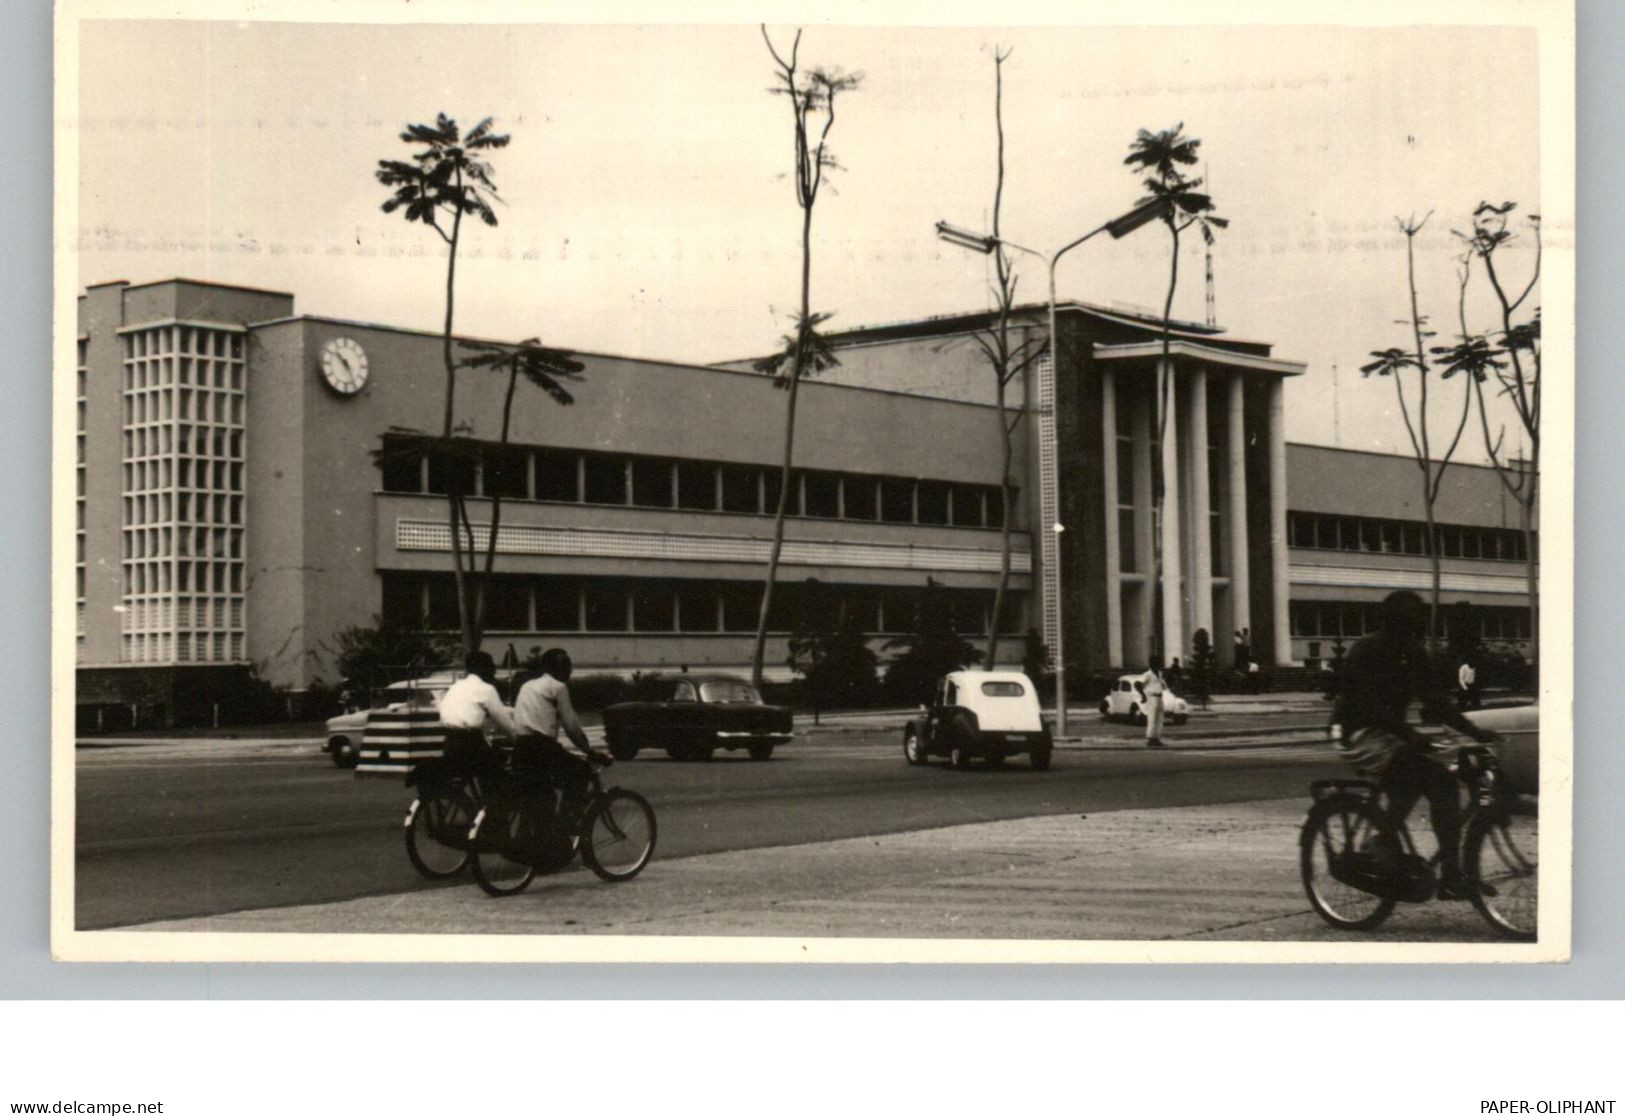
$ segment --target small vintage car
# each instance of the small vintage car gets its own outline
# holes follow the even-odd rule
[[[793,734],[791,709],[765,704],[756,689],[744,682],[724,675],[686,675],[657,679],[662,692],[657,700],[618,703],[603,710],[605,738],[610,754],[619,761],[633,759],[641,750],[659,748],[676,760],[710,760],[717,749],[747,749],[751,760],[769,760],[777,746],[790,742]]]
[[[990,765],[1000,765],[1008,756],[1026,754],[1034,770],[1049,770],[1054,742],[1048,725],[1043,721],[1036,689],[1026,674],[1012,671],[961,671],[948,673],[937,686],[932,703],[904,727],[904,756],[911,765],[924,765],[932,755],[948,757],[955,768],[966,768],[973,759],[982,759]]]
[[[1146,718],[1144,709],[1145,697],[1140,680],[1142,676],[1137,674],[1126,674],[1119,677],[1113,687],[1100,702],[1099,711],[1104,720],[1125,720],[1136,725],[1144,725]],[[1170,689],[1165,689],[1163,711],[1166,722],[1176,726],[1186,723],[1190,710],[1188,702]]]

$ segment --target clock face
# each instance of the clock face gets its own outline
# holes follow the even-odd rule
[[[325,345],[322,352],[320,367],[324,380],[335,392],[346,396],[353,395],[361,390],[368,378],[368,363],[366,355],[360,344],[350,338],[336,338]]]

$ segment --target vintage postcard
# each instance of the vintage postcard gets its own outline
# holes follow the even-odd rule
[[[53,950],[63,960],[1250,962],[1562,961],[1570,955],[1575,25],[1567,3],[1345,4],[1335,25],[1284,4],[950,7],[925,24],[902,5],[628,7],[594,19],[569,6],[418,3],[124,5],[68,0],[57,9],[54,489]]]

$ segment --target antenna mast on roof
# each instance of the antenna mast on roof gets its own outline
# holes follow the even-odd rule
[[[1213,248],[1211,239],[1206,239],[1205,244],[1206,284],[1205,292],[1206,304],[1206,325],[1211,328],[1217,328],[1216,301],[1213,265]],[[1210,171],[1204,163],[1203,172],[1210,197],[1212,189]]]

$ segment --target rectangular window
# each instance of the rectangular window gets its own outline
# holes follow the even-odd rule
[[[1343,551],[1357,551],[1361,549],[1361,523],[1358,519],[1344,518],[1340,520],[1339,535],[1340,546]]]
[[[759,484],[760,471],[754,467],[731,465],[723,465],[722,470],[722,490],[723,510],[738,513],[757,513],[761,512]]]
[[[613,456],[592,454],[585,457],[585,503],[623,505],[627,502],[626,459]]]
[[[627,627],[627,594],[620,586],[589,585],[584,589],[586,625],[588,631],[625,631]]]
[[[708,463],[696,462],[680,462],[678,466],[678,503],[680,508],[692,510],[714,510],[717,506],[716,468]]]
[[[889,633],[907,633],[915,630],[916,620],[916,611],[920,595],[918,590],[897,588],[881,590],[882,613],[880,630]]]
[[[1330,516],[1317,516],[1316,521],[1316,546],[1325,549],[1336,549],[1338,545],[1338,521],[1336,517]]]
[[[895,523],[912,523],[914,519],[913,496],[913,483],[907,480],[885,479],[880,482],[881,512],[881,519],[886,522]]]
[[[486,586],[485,626],[488,631],[531,631],[530,610],[530,589],[528,583],[515,578],[498,578]]]
[[[680,631],[700,633],[714,632],[718,630],[718,609],[716,592],[708,586],[688,584],[677,589],[678,627]]]
[[[673,506],[673,464],[669,462],[643,459],[635,459],[633,463],[632,476],[633,504],[642,507],[669,508]]]
[[[948,524],[948,501],[949,485],[937,482],[921,481],[918,485],[918,522],[922,524],[943,525]]]
[[[1424,553],[1424,539],[1423,525],[1415,523],[1402,523],[1403,549],[1404,554],[1416,555]]]
[[[1299,512],[1288,512],[1289,545],[1293,547],[1307,548],[1315,546],[1315,522],[1313,516]]]
[[[980,635],[986,632],[986,612],[992,603],[984,598],[983,592],[974,590],[961,590],[950,594],[955,630],[962,635]]]
[[[957,485],[952,488],[952,520],[955,526],[979,527],[983,525],[982,504],[982,490],[979,486]]]
[[[1463,558],[1479,558],[1481,554],[1481,538],[1482,532],[1474,528],[1463,528],[1460,533],[1461,539],[1461,552]],[[1490,556],[1493,557],[1493,548]]]
[[[494,447],[487,447],[483,454],[482,492],[487,497],[500,496],[505,499],[525,499],[528,495],[529,454],[521,449]]]
[[[776,468],[767,470],[763,473],[765,496],[764,510],[769,514],[776,514],[780,495],[782,471]],[[800,473],[792,470],[785,515],[798,517],[801,513],[800,488]]]
[[[986,526],[993,528],[1002,528],[1004,524],[1004,492],[1002,487],[989,487],[986,491]]]
[[[1134,513],[1132,508],[1119,508],[1117,512],[1119,537],[1119,565],[1121,571],[1133,572],[1137,570],[1136,559],[1136,541]]]
[[[544,448],[534,453],[536,499],[557,502],[575,502],[579,501],[578,484],[578,456],[572,453]]]
[[[1461,531],[1453,527],[1442,527],[1438,529],[1441,549],[1440,553],[1445,557],[1460,557],[1462,552],[1461,543]]]
[[[1361,547],[1365,552],[1380,553],[1383,549],[1382,541],[1383,531],[1383,524],[1376,520],[1363,520],[1360,525],[1361,539]]]
[[[843,512],[846,519],[873,521],[878,515],[877,483],[873,478],[857,475],[849,475],[842,478],[843,496]]]
[[[657,583],[652,585],[641,585],[633,591],[633,629],[639,632],[671,632],[676,628],[675,597],[671,589]]]
[[[473,489],[474,473],[474,463],[472,459],[461,454],[451,455],[441,451],[429,451],[428,489],[433,494],[471,493]]]
[[[872,591],[852,590],[844,595],[843,604],[845,622],[857,631],[867,634],[880,631],[880,596]]]
[[[1121,506],[1132,506],[1134,502],[1134,458],[1132,441],[1119,440],[1116,447],[1117,463],[1117,503]]]
[[[802,584],[781,582],[774,586],[767,619],[767,630],[771,632],[793,632],[803,623],[808,594]]]
[[[730,632],[755,632],[760,605],[760,587],[752,584],[731,584],[721,590],[724,630]]]
[[[579,631],[581,624],[577,584],[571,580],[550,578],[537,580],[534,586],[537,631]]]
[[[810,517],[831,519],[838,518],[840,513],[839,502],[840,478],[836,474],[820,472],[806,472],[804,478],[805,514]]]
[[[454,630],[460,628],[460,617],[456,595],[456,586],[451,576],[437,576],[428,579],[428,627],[437,630]]]

